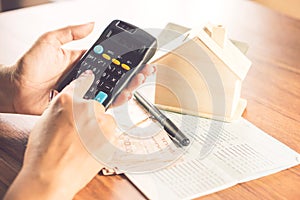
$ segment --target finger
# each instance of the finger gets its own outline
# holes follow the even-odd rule
[[[59,92],[57,90],[53,89],[51,89],[49,95],[49,103]]]
[[[67,72],[72,69],[74,65],[82,56],[86,51],[87,50],[74,50],[62,49],[63,52],[64,50],[64,54],[66,57],[66,62],[67,60],[65,72]]]
[[[138,74],[134,76],[130,82],[127,87],[127,90],[131,92],[134,90],[140,85],[145,82],[146,78],[144,74],[140,73],[138,73]]]
[[[112,104],[112,106],[119,106],[128,101],[132,98],[132,94],[128,89],[124,89],[121,93],[114,101]]]
[[[144,83],[147,77],[148,76],[155,72],[156,70],[156,69],[155,65],[149,64],[147,64],[137,75],[132,78],[134,79],[132,79],[127,87],[127,88],[131,93],[134,90],[140,85]]]
[[[44,41],[48,42],[48,43],[60,46],[66,43],[86,37],[93,29],[94,25],[94,23],[88,23],[86,24],[78,25],[65,27],[57,30],[51,31],[45,34],[41,37],[41,40]]]
[[[94,75],[92,71],[90,70],[86,70],[85,72],[81,74],[78,78],[74,80],[67,86],[62,90],[62,93],[68,93],[71,95],[73,94],[74,96],[82,98],[84,95],[88,90],[92,84],[94,80]]]
[[[97,116],[97,120],[101,128],[102,132],[107,139],[111,142],[113,142],[115,138],[115,131],[117,127],[115,120],[111,115],[107,114],[101,114]]]
[[[93,101],[93,105],[95,114],[96,116],[100,113],[104,113],[105,111],[105,110],[104,106],[97,101]]]
[[[140,73],[144,74],[146,77],[156,72],[156,65],[152,64],[146,64],[144,68],[138,73]]]
[[[83,56],[83,54],[87,51],[85,50],[65,50],[69,52],[69,60],[71,65],[74,65],[76,61],[78,61],[79,58]]]

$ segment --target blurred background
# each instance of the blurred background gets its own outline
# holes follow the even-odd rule
[[[1,12],[12,10],[21,8],[26,7],[38,5],[42,4],[47,3],[58,1],[64,1],[62,0],[0,0],[0,11],[3,11]]]
[[[300,0],[253,0],[263,5],[271,8],[291,17],[295,18],[300,19]],[[66,1],[64,0],[0,0],[0,11],[2,12],[25,7],[33,6],[41,4],[53,2],[58,1]]]

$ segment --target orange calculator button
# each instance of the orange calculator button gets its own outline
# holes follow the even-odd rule
[[[106,60],[110,60],[111,58],[109,55],[104,53],[103,55],[102,53],[102,57],[106,59]]]
[[[126,64],[122,63],[121,66],[122,68],[126,70],[130,70],[130,67]]]
[[[116,59],[113,58],[112,61],[115,65],[120,65],[120,61]]]

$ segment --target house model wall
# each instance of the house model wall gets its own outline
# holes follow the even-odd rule
[[[158,67],[156,81],[155,104],[164,109],[173,111],[226,121],[232,121],[240,117],[246,106],[246,101],[240,98],[242,83],[250,67],[251,63],[245,56],[226,36],[226,31],[223,27],[208,25],[202,28],[188,31],[182,27],[170,23],[159,38],[159,42],[164,44],[152,60]],[[180,30],[179,34],[173,30]]]

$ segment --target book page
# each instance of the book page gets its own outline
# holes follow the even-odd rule
[[[192,143],[187,151],[177,163],[164,169],[155,172],[139,174],[131,173],[126,173],[126,175],[145,195],[151,199],[188,199],[197,197],[221,190],[242,182],[268,175],[299,164],[299,154],[262,131],[244,119],[231,123],[227,123],[191,116],[186,116],[168,112],[164,112],[192,139]]]

